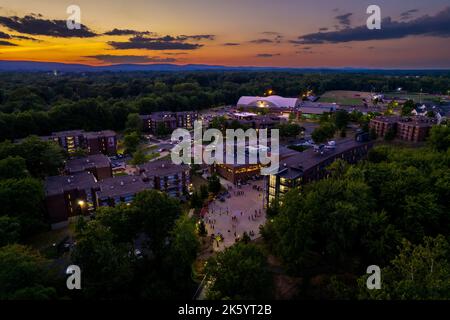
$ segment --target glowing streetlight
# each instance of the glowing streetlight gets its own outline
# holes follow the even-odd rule
[[[83,200],[79,200],[78,203],[78,204],[82,209],[85,205],[85,202]]]

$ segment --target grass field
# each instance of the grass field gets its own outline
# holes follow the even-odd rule
[[[364,105],[363,99],[366,99],[369,103],[371,100],[371,93],[369,92],[348,91],[342,90],[337,90],[335,91],[329,91],[325,93],[320,97],[319,102],[332,103],[336,103],[342,105]]]
[[[409,99],[410,99],[416,102],[420,102],[420,100],[425,101],[432,101],[437,100],[440,98],[439,96],[425,93],[421,95],[419,94],[421,93],[401,93],[394,92],[390,93],[386,93],[385,96],[387,98]]]

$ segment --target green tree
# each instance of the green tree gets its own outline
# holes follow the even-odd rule
[[[137,151],[133,153],[133,157],[130,163],[133,165],[139,165],[147,162],[148,159],[146,155],[142,149],[138,148],[138,150]]]
[[[111,229],[94,220],[88,223],[81,233],[77,234],[77,244],[72,254],[73,263],[81,267],[83,278],[83,294],[86,298],[91,299],[101,297],[104,299],[123,298],[129,297],[129,285],[133,276],[132,263],[134,257],[131,243],[119,243],[115,242],[115,236]]]
[[[8,244],[12,244],[19,241],[20,239],[20,234],[21,228],[19,220],[17,218],[6,216],[0,216],[0,247],[1,247]]]
[[[141,225],[141,231],[143,231],[149,239],[147,243],[148,247],[157,255],[163,254],[166,240],[175,223],[176,219],[181,215],[181,209],[179,203],[176,199],[170,198],[167,194],[154,190],[149,190],[139,193],[136,197],[133,204],[134,216],[135,221],[139,221]]]
[[[19,299],[37,299],[41,300],[46,299],[56,299],[56,289],[51,285],[55,277],[48,268],[49,262],[44,259],[39,253],[34,251],[27,247],[15,244],[5,246],[0,248],[0,300]]]
[[[30,178],[24,178],[26,179],[15,180],[17,179],[0,180],[0,203],[2,204],[0,207],[0,215],[6,215],[10,217],[15,218],[19,221],[21,228],[21,237],[29,236],[41,230],[46,226],[44,218],[43,205],[44,193],[42,183],[36,179]]]
[[[138,147],[140,143],[140,138],[141,138],[139,134],[135,132],[131,132],[131,133],[125,135],[124,139],[124,143],[126,150],[127,153],[132,153],[136,152]]]
[[[9,157],[0,160],[0,179],[5,179],[16,178],[18,179],[27,177],[29,174],[27,169],[25,160],[21,157],[13,157],[9,156]]]
[[[221,189],[221,185],[219,177],[215,174],[213,174],[208,180],[208,189],[210,193],[217,194]]]
[[[322,143],[329,139],[333,138],[333,137],[335,133],[336,129],[334,125],[330,123],[324,123],[318,128],[314,129],[311,136],[315,143]]]
[[[204,184],[200,186],[200,194],[199,194],[201,199],[203,200],[207,199],[209,195],[208,186],[209,185]]]
[[[294,137],[300,134],[304,129],[300,125],[293,123],[284,123],[286,124],[281,124],[277,126],[277,130],[278,128],[280,131],[280,137]]]
[[[335,127],[339,130],[345,130],[348,124],[350,118],[348,112],[344,110],[338,110],[334,115],[334,121]]]
[[[203,204],[203,202],[198,192],[196,191],[195,190],[191,196],[190,203],[191,208],[198,209],[202,208]]]
[[[450,294],[450,263],[448,259],[449,247],[448,243],[442,235],[435,238],[427,237],[423,238],[423,243],[414,245],[406,239],[402,241],[402,246],[398,248],[399,252],[388,267],[382,269],[382,281],[381,290],[367,290],[366,285],[367,276],[363,276],[359,281],[360,287],[360,299],[372,299],[413,300],[447,300]]]
[[[412,111],[414,110],[415,106],[415,104],[413,100],[407,100],[403,105],[401,111],[401,115],[404,116],[410,116]]]
[[[196,229],[195,222],[190,218],[183,214],[176,222],[174,227],[170,233],[170,242],[167,253],[164,259],[166,266],[170,266],[171,272],[171,277],[174,282],[178,282],[178,285],[184,287],[184,291],[188,290],[191,284],[190,279],[192,272],[192,266],[197,256],[197,254],[200,244],[196,234]]]
[[[63,150],[58,145],[53,142],[44,141],[35,136],[30,136],[14,147],[13,154],[10,155],[20,156],[25,159],[28,171],[34,176],[40,178],[51,175],[56,175],[63,166],[64,160],[65,158]]]
[[[446,151],[449,149],[450,145],[450,127],[446,125],[438,125],[432,127],[428,140],[428,144],[434,149],[438,151]]]
[[[208,260],[205,270],[208,280],[212,282],[208,287],[207,296],[212,299],[269,299],[272,286],[272,280],[269,272],[266,258],[260,249],[256,245],[240,242],[228,248]]]
[[[127,132],[136,132],[139,136],[142,132],[143,126],[143,123],[141,119],[137,113],[130,113],[127,117],[126,126],[125,124]]]

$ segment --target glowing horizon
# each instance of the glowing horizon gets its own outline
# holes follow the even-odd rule
[[[358,28],[365,25],[367,4],[354,0],[340,0],[330,6],[325,0],[308,1],[302,0],[282,0],[277,3],[263,0],[228,1],[200,0],[184,1],[180,0],[148,1],[99,0],[95,2],[83,0],[77,2],[81,9],[81,22],[91,33],[76,38],[65,31],[57,30],[53,33],[43,28],[43,24],[53,20],[64,21],[69,17],[65,10],[70,3],[65,1],[45,0],[36,3],[30,0],[21,1],[3,0],[0,6],[0,60],[71,63],[99,66],[119,64],[150,64],[169,63],[179,65],[196,64],[232,66],[302,67],[419,68],[450,68],[450,22],[450,8],[446,0],[429,0],[426,6],[415,0],[403,1],[394,4],[387,0],[379,1],[383,18],[391,17],[392,23],[386,27],[380,39],[371,39],[368,33],[362,34]],[[125,30],[134,30],[135,34],[118,35],[105,33],[114,29]],[[31,15],[31,22],[22,18]]]

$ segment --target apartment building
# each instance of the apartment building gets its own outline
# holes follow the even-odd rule
[[[391,131],[395,131],[397,128],[397,124],[401,119],[401,117],[397,116],[380,116],[370,120],[369,127],[370,129],[375,131],[375,132],[378,137],[382,137],[386,136],[387,133]]]
[[[402,140],[414,142],[418,142],[425,141],[428,136],[431,129],[433,125],[437,123],[434,118],[424,117],[419,116],[417,117],[411,117],[403,119],[397,123],[397,130],[396,134],[397,138]]]
[[[87,215],[95,209],[95,197],[94,190],[96,187],[97,181],[94,175],[87,171],[83,171],[69,176],[57,176],[47,177],[45,181],[45,205],[47,210],[48,220],[54,230],[68,225],[70,218],[81,215]]]
[[[95,192],[96,204],[97,207],[108,206],[112,207],[122,203],[128,204],[132,202],[137,193],[154,188],[148,183],[143,181],[142,177],[136,176],[121,176],[119,177],[108,178],[98,182]]]
[[[378,137],[385,137],[388,132],[392,132],[397,139],[413,142],[418,142],[425,141],[428,136],[430,129],[437,123],[436,119],[422,116],[407,117],[391,116],[380,116],[370,120],[369,129],[376,131],[375,132]]]
[[[112,171],[112,167],[110,159],[106,156],[102,154],[97,154],[95,155],[91,155],[84,157],[68,160],[65,165],[65,174],[70,175],[76,174],[82,172],[88,172],[94,175],[97,180],[102,180],[113,176]]]
[[[280,162],[280,166],[277,172],[269,176],[266,182],[267,201],[266,206],[275,201],[282,201],[283,195],[293,188],[300,187],[305,184],[328,176],[328,172],[325,168],[338,159],[342,159],[350,163],[355,163],[365,158],[373,143],[369,142],[362,142],[352,139],[346,139],[328,147],[324,147],[319,153],[316,149],[309,149],[303,152],[287,157]]]
[[[194,121],[198,119],[198,114],[195,112],[155,112],[148,115],[139,115],[143,123],[143,130],[146,132],[155,133],[159,127],[164,127],[169,130],[174,130],[177,128],[181,128],[192,129],[194,125]]]
[[[113,156],[117,154],[117,136],[115,132],[111,130],[104,130],[106,131],[93,132],[89,132],[85,133],[86,149],[90,155],[103,153],[102,154]]]
[[[137,168],[142,177],[145,182],[149,183],[152,188],[162,191],[173,197],[179,198],[183,198],[183,196],[191,191],[190,167],[187,165],[177,165],[168,160],[159,160],[150,162],[137,166]]]
[[[70,154],[74,154],[79,149],[87,150],[88,154],[92,155],[95,154],[115,155],[117,152],[117,136],[115,132],[110,130],[95,132],[86,132],[82,130],[74,130],[70,131],[53,132],[50,136],[41,137],[43,139],[49,141],[54,141]]]

